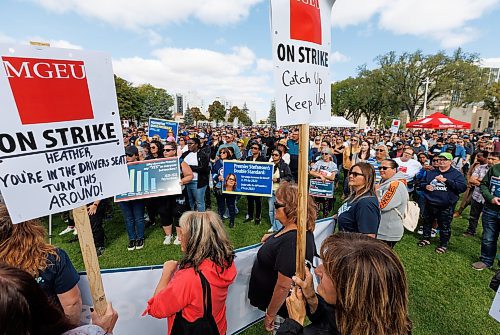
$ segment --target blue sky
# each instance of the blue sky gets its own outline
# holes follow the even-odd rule
[[[266,118],[273,93],[271,42],[269,23],[269,0],[45,0],[0,0],[0,42],[25,43],[30,40],[49,41],[53,47],[66,47],[105,51],[112,54],[114,69],[118,75],[136,84],[149,83],[166,89],[170,93],[194,91],[208,104],[216,97],[223,97],[237,105],[247,102],[250,109],[256,112],[258,118]],[[375,56],[394,50],[398,53],[420,49],[427,53],[434,53],[440,50],[451,51],[460,46],[466,51],[479,53],[486,63],[500,63],[500,47],[498,43],[500,28],[500,0],[338,0],[333,9],[332,27],[331,80],[335,81],[356,75],[356,68],[365,63],[372,68]]]

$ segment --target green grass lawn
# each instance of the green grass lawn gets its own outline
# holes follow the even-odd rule
[[[414,324],[414,335],[500,335],[500,325],[487,314],[495,293],[487,286],[494,273],[492,270],[476,271],[471,268],[471,264],[479,259],[480,247],[480,237],[466,238],[461,236],[467,226],[468,209],[461,218],[455,219],[452,225],[452,236],[448,252],[443,255],[435,254],[436,238],[432,245],[423,249],[416,247],[420,236],[407,232],[402,241],[396,245],[395,250],[400,257],[407,271],[410,291],[410,316]],[[144,249],[130,252],[126,249],[128,240],[121,214],[116,205],[112,221],[105,222],[106,239],[106,250],[99,260],[102,269],[111,268],[161,264],[166,260],[180,258],[180,248],[174,245],[164,246],[162,228],[156,225],[146,230],[146,240]],[[267,201],[263,201],[262,224],[243,223],[246,206],[246,199],[242,198],[239,203],[240,213],[237,217],[235,228],[231,229],[226,226],[235,249],[260,242],[261,237],[269,227],[269,221],[267,213]],[[73,263],[78,270],[84,269],[78,242],[69,242],[72,236],[70,233],[61,237],[57,234],[65,228],[58,216],[54,216],[53,244],[67,251]],[[243,333],[247,335],[266,334],[260,322]],[[482,232],[482,228],[478,228],[478,237]]]

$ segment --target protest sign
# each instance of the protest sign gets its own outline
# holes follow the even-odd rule
[[[166,140],[169,135],[167,133],[172,132],[170,136],[174,136],[177,141],[178,126],[178,122],[167,120],[156,118],[149,118],[148,129],[148,135],[151,139],[154,135],[159,135],[160,138]]]
[[[128,192],[122,194],[116,195],[115,202],[127,201],[131,200],[149,198],[167,195],[179,194],[182,192],[180,183],[179,160],[176,158],[166,158],[162,159],[158,159],[145,161],[141,161],[128,163],[129,181],[129,188]]]
[[[265,162],[230,161],[224,161],[223,168],[223,193],[246,195],[261,196],[272,197],[272,179],[274,164]]]
[[[335,0],[292,1],[287,0],[271,0],[271,27],[273,42],[273,55],[276,96],[276,121],[279,126],[305,124],[312,122],[326,122],[330,120],[331,112],[331,81],[329,71],[329,61],[331,45],[331,10]]]
[[[499,322],[500,322],[500,289],[499,289],[496,294],[489,312],[489,315]]]
[[[396,119],[393,119],[391,125],[390,132],[393,133],[398,133],[400,126],[400,120]]]
[[[110,55],[102,53],[41,47],[9,45],[0,45],[0,55],[3,65],[0,69],[0,100],[2,104],[2,121],[0,125],[0,188],[13,222],[17,223],[50,214],[68,210],[127,191],[127,170],[113,74]]]
[[[309,185],[309,195],[316,197],[333,198],[334,187],[334,183],[332,182],[326,181],[324,182],[320,179],[311,179]]]

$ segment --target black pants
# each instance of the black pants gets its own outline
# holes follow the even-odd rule
[[[383,242],[391,248],[393,249],[397,243],[399,241],[390,241],[380,240]]]
[[[482,204],[478,202],[473,199],[471,199],[471,205],[469,219],[469,224],[467,230],[467,232],[471,234],[471,235],[475,235],[479,219],[483,209],[483,204]]]
[[[298,183],[298,155],[290,155],[290,165],[289,165],[292,175],[293,178],[296,183]]]
[[[451,236],[451,224],[453,216],[453,211],[454,205],[446,207],[438,207],[426,201],[425,208],[424,216],[423,233],[423,239],[430,240],[433,222],[437,220],[439,229],[440,241],[439,246],[447,247]]]
[[[256,219],[260,220],[261,218],[262,205],[261,202],[261,197],[253,196],[247,196],[248,208],[248,218],[251,219],[255,218]],[[254,207],[255,209],[255,217],[254,214]]]
[[[106,214],[108,204],[107,199],[102,199],[97,207],[95,215],[89,215],[90,223],[96,249],[97,248],[104,247],[104,239],[105,237],[103,225],[103,221]]]
[[[208,186],[206,187],[205,196],[205,210],[207,210],[211,209],[212,206],[210,205],[212,204],[211,199],[211,193],[210,186]]]
[[[227,206],[229,214],[230,226],[231,227],[235,226],[234,225],[236,213],[236,195],[232,194],[223,194],[225,193],[218,192],[216,195],[218,209],[218,213],[222,219],[225,212]]]

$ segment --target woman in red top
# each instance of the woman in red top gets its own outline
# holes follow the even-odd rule
[[[181,249],[184,253],[184,257],[179,261],[169,261],[165,262],[162,275],[153,296],[148,302],[148,306],[145,313],[157,318],[168,318],[169,334],[171,333],[176,313],[182,310],[182,317],[189,322],[193,322],[203,316],[203,294],[201,282],[197,270],[201,272],[210,284],[213,316],[220,334],[225,335],[227,329],[225,300],[227,296],[228,288],[234,280],[237,274],[236,268],[234,264],[234,253],[221,219],[216,213],[210,211],[204,212],[197,212],[189,211],[182,215],[179,223],[181,230],[180,238],[181,242]]]

